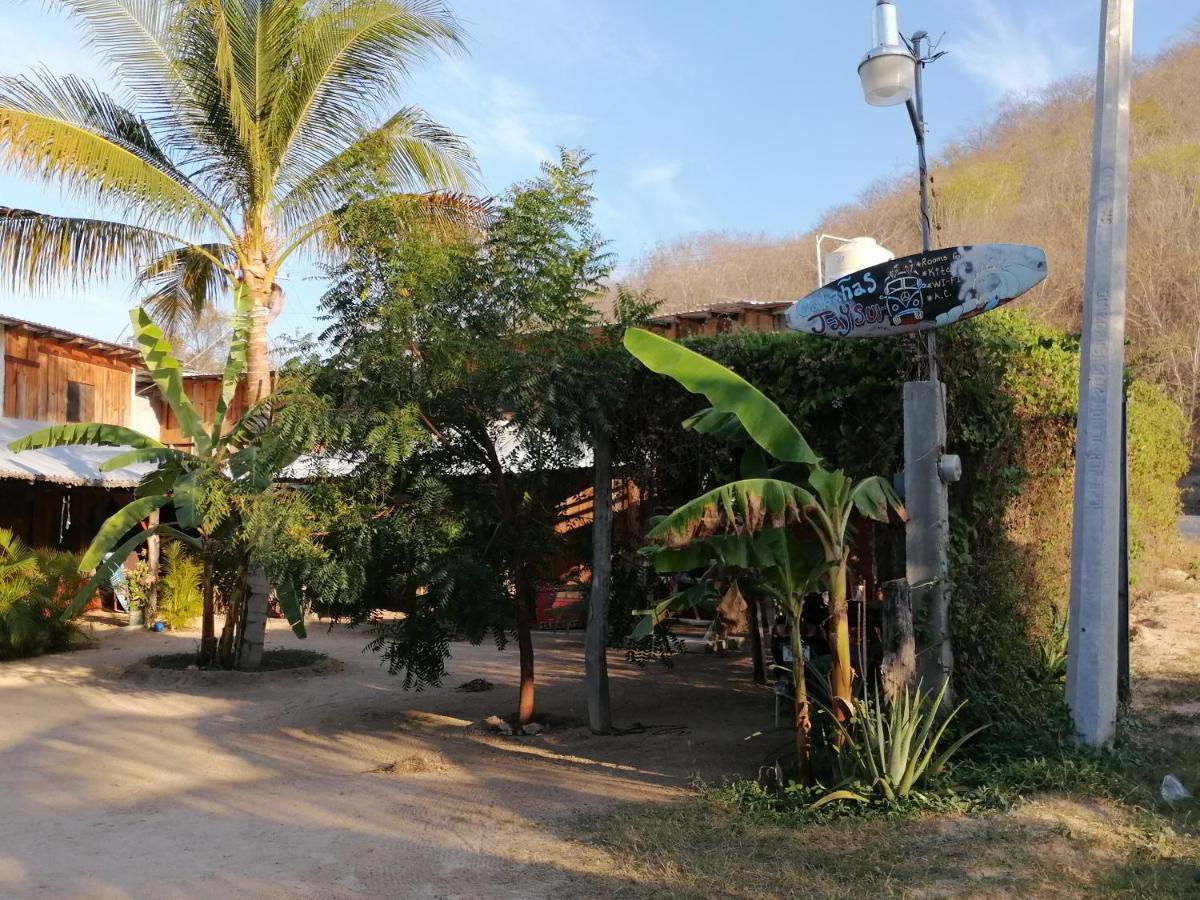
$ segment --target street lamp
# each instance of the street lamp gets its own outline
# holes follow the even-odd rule
[[[904,383],[904,476],[905,504],[909,516],[906,529],[906,574],[914,612],[920,615],[919,631],[929,643],[919,656],[919,675],[926,688],[934,692],[951,677],[953,659],[950,638],[947,548],[949,540],[948,485],[962,475],[956,457],[946,455],[945,389],[938,376],[936,335],[933,327],[925,332],[926,380]],[[920,218],[923,253],[931,251],[931,225],[922,78],[927,33],[917,31],[907,45],[900,34],[896,8],[890,0],[878,0],[875,10],[874,46],[858,68],[866,101],[873,106],[906,105],[917,143],[920,190]],[[944,697],[949,704],[951,691],[947,690]]]
[[[897,10],[890,0],[877,0],[874,28],[874,46],[860,65],[858,70],[867,103],[873,106],[884,107],[907,103],[914,94],[917,65],[913,55],[903,43],[899,32]]]

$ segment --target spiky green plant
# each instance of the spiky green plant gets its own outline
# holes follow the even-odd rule
[[[842,723],[835,715],[831,717],[843,738],[842,751],[854,767],[858,779],[867,782],[875,796],[890,802],[907,797],[924,777],[938,774],[964,743],[988,726],[981,726],[961,736],[939,753],[939,745],[949,725],[964,704],[960,704],[942,719],[938,714],[949,683],[944,681],[936,695],[923,692],[921,688],[907,689],[886,705],[877,692],[867,691],[866,696],[854,701],[854,715],[850,723]],[[860,792],[844,789],[835,791],[818,801],[817,806],[843,799],[865,802],[870,798]]]
[[[266,324],[283,302],[277,282],[281,269],[295,254],[338,255],[341,213],[353,202],[394,204],[424,218],[473,216],[481,206],[463,195],[472,161],[464,143],[416,106],[395,107],[399,89],[417,61],[461,42],[459,25],[440,2],[432,0],[46,0],[72,17],[133,105],[126,106],[91,82],[42,70],[0,78],[0,169],[63,191],[112,218],[65,217],[0,206],[0,271],[17,287],[45,289],[64,281],[79,284],[120,271],[135,270],[145,303],[165,326],[207,305],[224,289],[244,284],[254,305],[246,372],[250,403],[271,393]]]

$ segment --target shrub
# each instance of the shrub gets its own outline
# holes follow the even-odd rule
[[[51,551],[33,552],[8,529],[0,529],[0,658],[27,656],[68,648],[79,632],[74,623],[62,621],[62,616],[74,594],[80,579],[78,572],[79,556]]]
[[[187,553],[182,544],[173,541],[166,544],[163,549],[164,571],[159,581],[158,615],[173,630],[186,628],[203,612],[203,591],[202,587],[203,567]]]

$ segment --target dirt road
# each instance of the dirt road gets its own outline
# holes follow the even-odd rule
[[[696,654],[681,658],[674,669],[632,667],[613,654],[613,702],[620,726],[643,723],[637,733],[598,739],[582,727],[581,642],[572,636],[538,635],[539,712],[550,731],[536,738],[502,738],[469,726],[492,713],[509,713],[515,702],[516,652],[456,645],[445,688],[407,694],[363,651],[364,635],[314,627],[307,645],[343,662],[340,673],[306,677],[286,673],[233,677],[223,685],[202,684],[195,673],[154,672],[154,678],[129,678],[125,669],[149,654],[190,650],[196,637],[117,630],[99,636],[95,649],[0,665],[0,896],[18,898],[543,897],[567,883],[604,893],[603,866],[578,844],[560,838],[560,823],[625,802],[677,798],[696,774],[755,770],[755,751],[742,737],[770,724],[770,700],[747,684],[745,665]],[[497,685],[491,692],[459,693],[453,687],[480,676]],[[286,628],[271,628],[274,646],[296,645]],[[579,871],[598,872],[580,883]]]

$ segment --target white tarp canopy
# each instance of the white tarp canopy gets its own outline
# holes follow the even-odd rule
[[[100,472],[100,466],[112,457],[131,449],[126,447],[73,446],[34,450],[15,453],[7,449],[10,443],[38,430],[49,427],[51,423],[0,417],[0,479],[17,479],[32,482],[47,482],[70,486],[91,486],[109,489],[128,489],[136,487],[140,480],[154,468],[149,464],[130,465],[110,472]]]

